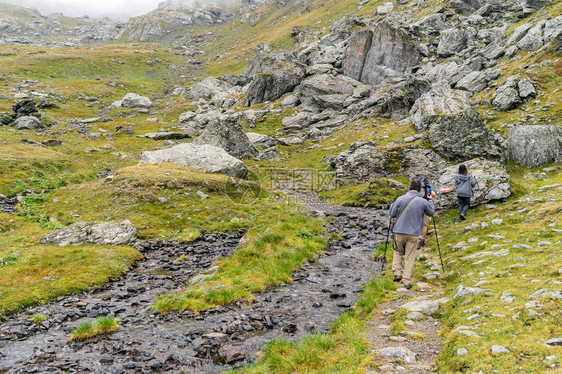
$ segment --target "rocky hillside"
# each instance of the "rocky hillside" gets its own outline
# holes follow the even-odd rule
[[[2,7],[4,45],[0,46],[0,282],[0,371],[131,371],[234,370],[251,373],[336,372],[556,372],[560,366],[560,288],[562,119],[562,3],[544,0],[276,1],[208,5],[166,1],[155,11],[121,24],[43,15],[17,7]],[[413,290],[395,285],[381,263],[388,232],[387,206],[404,192],[411,176],[426,174],[437,192],[438,217],[425,249],[419,251]],[[466,222],[458,223],[453,178],[461,161],[479,181]]]

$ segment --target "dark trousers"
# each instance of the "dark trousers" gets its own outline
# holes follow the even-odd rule
[[[470,202],[471,198],[470,197],[466,197],[456,196],[458,197],[459,211],[459,215],[465,216],[470,206]]]

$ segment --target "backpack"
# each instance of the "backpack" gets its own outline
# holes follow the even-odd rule
[[[428,196],[430,192],[429,191],[431,187],[429,181],[426,176],[422,175],[419,175],[412,178],[412,181],[416,180],[421,182],[423,192],[424,192],[423,198],[427,200],[428,200],[427,196]]]

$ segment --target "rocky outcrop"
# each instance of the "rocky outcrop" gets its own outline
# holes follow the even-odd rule
[[[312,112],[320,112],[325,109],[341,110],[355,102],[357,102],[363,98],[368,96],[371,88],[354,79],[343,75],[320,74],[312,76],[304,80],[301,86],[300,100],[302,109]]]
[[[551,20],[543,20],[527,30],[517,43],[517,46],[523,50],[532,51],[537,49],[557,38],[562,34],[562,16],[559,16]]]
[[[478,185],[473,189],[474,195],[471,201],[472,206],[495,200],[505,199],[511,195],[510,183],[510,177],[506,170],[500,163],[492,161],[480,159],[475,159],[465,162],[469,173],[473,175],[478,181]],[[449,187],[451,192],[438,194],[435,199],[439,209],[448,209],[457,207],[458,204],[454,186],[454,178],[458,171],[458,165],[453,165],[444,170],[439,179],[439,184],[438,188]]]
[[[413,67],[418,65],[421,60],[421,55],[417,46],[406,33],[385,23],[381,23],[375,26],[373,30],[362,30],[352,35],[348,44],[342,66],[344,74],[365,84],[376,85],[388,78],[410,72]]]
[[[60,246],[70,246],[81,245],[87,243],[103,245],[120,245],[131,244],[136,240],[137,230],[135,226],[129,221],[125,221],[116,224],[108,223],[99,223],[79,222],[58,230],[52,232],[42,237],[39,241],[43,244],[52,244]]]
[[[525,167],[534,168],[542,166],[553,162],[562,163],[562,125],[537,125],[535,126],[515,126],[508,129],[507,146],[507,154],[508,158]]]
[[[15,119],[26,116],[31,116],[40,117],[36,105],[36,101],[31,99],[24,99],[13,105],[12,109],[14,113],[13,118]]]
[[[214,77],[208,77],[199,82],[193,85],[190,92],[192,99],[211,99],[216,96],[219,96],[223,94],[227,91],[233,87],[226,82],[220,80]]]
[[[275,100],[290,92],[301,83],[305,76],[304,70],[285,56],[285,55],[277,53],[271,53],[260,50],[258,50],[245,69],[244,75],[251,78],[251,82],[248,88],[246,97],[243,102],[244,105],[249,106],[268,101]]]
[[[412,123],[417,131],[421,132],[425,131],[434,120],[440,117],[455,116],[465,112],[471,108],[468,95],[463,91],[451,89],[448,85],[442,84],[438,84],[429,91],[421,96],[415,103],[410,111]]]
[[[437,117],[431,124],[429,128],[428,138],[434,150],[442,156],[449,159],[459,161],[464,161],[471,158],[480,157],[493,160],[505,160],[504,150],[499,139],[486,127],[485,123],[481,120],[477,111],[473,109],[469,109],[459,114]]]
[[[394,84],[384,85],[371,96],[370,100],[374,101],[374,106],[377,111],[382,114],[394,118],[399,118],[407,115],[418,98],[419,98],[430,89],[431,83],[426,79],[413,76],[407,76]]]
[[[448,168],[448,163],[444,160],[436,153],[433,150],[420,148],[421,149],[412,149],[404,150],[403,159],[400,165],[399,175],[403,175],[411,178],[419,175],[423,175],[427,177],[431,183],[432,186],[436,186],[443,169]]]
[[[256,156],[257,152],[239,123],[231,117],[221,116],[208,123],[204,131],[193,143],[199,145],[207,144],[224,149],[230,155],[237,158],[244,158]]]
[[[228,154],[224,149],[206,144],[202,145],[198,145],[190,143],[184,143],[168,148],[155,151],[149,151],[141,153],[140,164],[170,162],[178,165],[192,168],[199,171],[212,173],[223,174],[239,178],[245,178],[248,172],[246,165],[240,160]]]
[[[147,97],[139,95],[135,93],[129,93],[127,94],[126,94],[121,103],[122,106],[126,108],[142,108],[146,109],[149,108],[153,105],[151,100]]]
[[[375,143],[365,142],[359,143],[352,143],[347,150],[341,153],[336,157],[335,166],[338,177],[345,181],[351,181],[363,183],[369,180],[375,176],[387,175],[386,167],[387,163],[386,158],[380,149],[375,147]]]
[[[445,57],[451,56],[461,52],[470,47],[475,46],[475,36],[477,35],[477,31],[473,28],[452,28],[441,31],[439,44],[437,48],[437,52],[440,56]]]

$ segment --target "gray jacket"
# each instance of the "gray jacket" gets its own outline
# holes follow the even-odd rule
[[[423,226],[423,220],[424,214],[430,216],[434,216],[434,205],[433,200],[426,200],[420,197],[416,191],[409,191],[408,193],[398,198],[391,207],[389,214],[391,218],[395,218],[399,216],[401,212],[405,209],[412,199],[417,198],[401,216],[394,225],[393,233],[418,236],[422,234]]]
[[[465,175],[461,174],[457,174],[455,177],[455,185],[457,196],[462,197],[473,197],[474,195],[472,188],[478,184],[474,177],[470,174]]]

